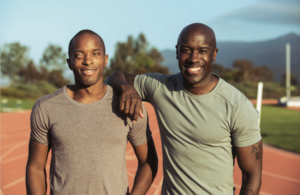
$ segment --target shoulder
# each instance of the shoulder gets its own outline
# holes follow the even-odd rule
[[[177,84],[181,82],[181,73],[174,74],[172,75],[168,75],[157,73],[145,73],[147,74],[137,75],[135,81],[136,82],[150,82],[159,84],[170,85]]]
[[[223,79],[219,78],[220,86],[218,87],[217,94],[227,102],[233,106],[233,107],[237,107],[238,106],[242,103],[245,102],[249,102],[251,103],[245,95],[233,86],[225,81]]]
[[[40,97],[37,101],[38,104],[41,105],[45,105],[47,103],[51,102],[51,100],[54,100],[56,98],[61,98],[62,94],[63,96],[64,89],[66,86],[64,87],[59,89],[55,92],[52,94],[47,95]]]

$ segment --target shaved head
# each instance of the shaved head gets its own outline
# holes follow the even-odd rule
[[[214,32],[211,28],[204,24],[200,23],[194,23],[185,27],[181,32],[178,38],[177,45],[180,45],[182,40],[183,39],[187,36],[191,34],[198,33],[204,34],[206,36],[210,39],[211,45],[214,48],[216,48],[216,40]]]
[[[69,58],[71,57],[72,53],[73,45],[73,41],[75,38],[85,34],[96,35],[98,37],[99,37],[101,43],[104,51],[104,55],[105,53],[105,45],[103,39],[96,33],[90,30],[82,30],[80,31],[70,40],[69,45],[68,52]]]

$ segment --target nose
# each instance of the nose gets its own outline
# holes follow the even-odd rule
[[[93,64],[93,59],[91,54],[87,53],[87,56],[86,54],[82,63],[84,65],[88,65],[88,66],[92,64]]]
[[[194,64],[195,63],[201,62],[200,61],[200,55],[197,51],[193,51],[190,55],[190,62]]]

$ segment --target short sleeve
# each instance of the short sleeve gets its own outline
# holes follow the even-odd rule
[[[50,143],[49,138],[48,123],[45,119],[42,112],[39,101],[39,99],[35,104],[32,109],[30,120],[31,126],[31,131],[30,138],[40,143],[45,145],[49,145]]]
[[[232,129],[232,135],[233,141],[235,146],[240,147],[244,147],[252,145],[256,143],[261,140],[260,127],[259,129],[258,123],[259,115],[258,111],[254,108],[252,103],[247,99],[240,101],[233,116],[232,120],[233,124]]]
[[[145,143],[152,137],[148,122],[148,117],[146,109],[143,105],[143,110],[144,118],[139,118],[136,123],[132,125],[128,134],[128,139],[132,146],[137,146],[141,145]]]
[[[143,102],[144,101],[151,102],[153,95],[158,86],[159,86],[167,75],[165,75],[157,73],[145,73],[147,74],[137,75],[135,78],[134,83],[134,87],[140,96]]]

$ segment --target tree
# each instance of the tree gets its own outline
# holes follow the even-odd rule
[[[52,70],[49,74],[48,80],[49,82],[50,83],[59,88],[63,87],[64,86],[69,84],[70,82],[69,80],[64,78],[62,72],[62,70]]]
[[[234,77],[235,81],[242,82],[250,82],[269,81],[273,81],[273,71],[266,66],[254,66],[251,60],[242,59],[244,60],[237,59],[239,60],[235,60],[233,64],[234,70]]]
[[[296,86],[297,84],[297,78],[292,74],[290,74],[290,81],[291,85],[292,85]],[[282,84],[285,85],[286,83],[286,73],[282,74]]]
[[[222,78],[227,81],[232,81],[234,80],[234,76],[233,71],[229,68],[224,68],[221,64],[215,63],[212,66],[212,72],[216,74]]]
[[[49,83],[50,83],[59,88],[64,86],[70,83],[70,81],[64,78],[63,73],[67,66],[66,65],[66,61],[67,55],[63,51],[61,47],[57,45],[49,44],[45,50],[43,54],[42,58],[40,61],[41,72],[39,73],[43,80],[43,76],[47,78]]]
[[[235,77],[236,81],[240,81],[245,82],[249,81],[249,77],[251,72],[253,68],[253,64],[251,60],[247,61],[249,60],[245,60],[247,59],[239,60],[239,59],[234,61],[233,65],[235,72]]]
[[[25,46],[23,46],[19,43],[17,42],[13,42],[15,43],[5,44],[2,50],[1,51],[1,71],[3,75],[9,77],[12,81],[16,81],[19,79],[18,74],[19,70],[25,66],[30,60],[28,56],[29,48]]]
[[[115,71],[121,71],[130,73],[141,74],[149,72],[158,72],[164,74],[168,74],[168,68],[161,65],[163,58],[160,52],[154,47],[148,49],[149,45],[144,34],[141,33],[136,39],[131,36],[128,37],[126,42],[117,42],[116,49],[114,57],[110,61],[110,67],[106,68],[104,75],[106,78]]]
[[[31,60],[26,67],[22,68],[18,71],[18,75],[22,78],[25,83],[29,84],[33,84],[37,82],[40,78],[40,73],[36,68],[36,66],[35,66],[33,61]]]
[[[49,44],[45,50],[43,54],[42,58],[40,61],[40,65],[47,68],[49,70],[54,70],[52,69],[59,70],[65,70],[67,66],[66,65],[66,57],[67,59],[66,53],[64,53],[61,47],[57,45]]]

